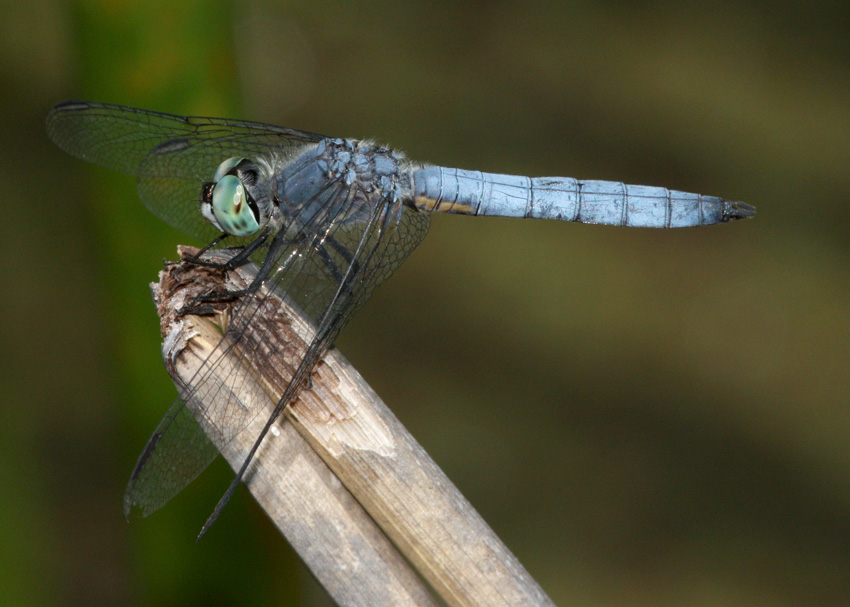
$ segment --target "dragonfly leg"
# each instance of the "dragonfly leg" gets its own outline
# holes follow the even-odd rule
[[[261,235],[246,246],[228,249],[236,253],[224,263],[201,258],[202,255],[225,238],[226,234],[219,237],[205,247],[195,255],[182,258],[181,263],[227,271],[237,268],[251,261],[251,255],[258,251],[268,238],[269,231],[265,230]],[[196,315],[211,315],[215,309],[209,304],[233,301],[244,295],[255,292],[259,288],[263,277],[269,273],[267,269],[264,273],[262,269],[253,283],[248,288],[232,291],[223,290],[219,291],[212,290],[196,296],[193,301],[178,312],[180,316],[191,314]]]
[[[356,274],[359,270],[359,263],[353,260],[353,254],[342,244],[332,236],[327,236],[322,245],[316,250],[325,265],[327,269],[337,283],[342,283],[344,277],[340,267],[332,258],[327,248],[328,245],[343,259],[346,264],[346,268],[341,269],[346,270],[350,265],[351,271]]]
[[[269,233],[267,228],[259,236],[246,246],[236,247],[225,250],[235,251],[235,254],[231,258],[224,262],[217,262],[201,258],[203,254],[222,241],[228,234],[224,234],[217,238],[198,252],[195,256],[185,257],[180,261],[195,265],[228,271],[237,268],[249,262],[251,257],[265,242]]]
[[[336,263],[335,264],[330,255],[324,246],[319,246],[316,250],[323,263],[335,282],[338,283],[342,282],[343,277]]]
[[[169,260],[164,260],[163,265],[167,267],[178,266],[186,262],[191,262],[199,258],[208,251],[224,240],[229,234],[223,233],[200,250],[198,252],[195,256],[182,257],[181,259],[175,261]]]
[[[256,281],[244,289],[230,291],[224,290],[212,290],[198,295],[187,305],[177,312],[179,316],[190,315],[195,315],[204,316],[214,314],[215,308],[210,304],[231,302],[243,296],[256,292],[261,283]]]

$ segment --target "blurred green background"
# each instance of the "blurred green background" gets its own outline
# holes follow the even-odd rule
[[[249,118],[336,136],[372,137],[422,161],[495,172],[607,179],[669,187],[746,201],[759,207],[756,220],[702,229],[642,231],[561,223],[437,216],[423,245],[354,319],[337,344],[560,606],[850,605],[850,268],[850,4],[782,2],[641,3],[369,2],[33,2],[0,2],[0,154],[4,201],[0,453],[0,600],[6,605],[147,604],[324,605],[329,601],[243,488],[201,544],[192,541],[232,475],[221,462],[160,512],[128,526],[121,515],[121,494],[136,457],[175,394],[159,357],[158,323],[147,287],[178,243],[198,244],[155,219],[137,199],[133,180],[70,158],[48,143],[41,123],[51,104],[67,98],[94,99],[177,113]]]

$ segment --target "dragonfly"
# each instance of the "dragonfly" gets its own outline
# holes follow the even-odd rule
[[[125,516],[139,509],[145,517],[161,507],[197,477],[217,456],[218,450],[195,419],[187,403],[213,401],[222,388],[214,372],[224,352],[244,334],[261,302],[272,291],[284,292],[315,324],[316,331],[292,378],[245,461],[198,537],[204,534],[230,498],[273,422],[308,382],[312,370],[359,306],[399,267],[427,233],[431,212],[547,219],[628,227],[677,228],[723,223],[753,216],[756,208],[745,203],[658,187],[560,177],[526,177],[440,167],[411,161],[401,153],[370,141],[331,137],[262,123],[230,119],[180,116],[118,105],[83,101],[66,101],[53,106],[46,119],[47,134],[61,149],[84,160],[136,176],[139,197],[152,212],[177,229],[208,244],[203,250],[227,250],[230,260],[216,263],[202,260],[199,254],[184,262],[230,269],[252,262],[259,267],[250,287],[238,292],[210,294],[210,299],[232,298],[235,303],[224,336],[188,384],[178,388],[179,395],[147,443],[133,471],[124,496]],[[227,396],[205,413],[214,428],[228,428],[216,441],[226,444],[258,414]]]

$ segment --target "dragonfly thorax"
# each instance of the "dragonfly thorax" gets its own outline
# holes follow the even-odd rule
[[[392,150],[367,142],[345,139],[325,139],[287,163],[275,176],[274,199],[284,221],[290,220],[298,224],[314,224],[324,217],[334,217],[336,222],[350,223],[367,219],[381,202],[399,203],[404,193],[407,173],[403,169],[404,159]]]

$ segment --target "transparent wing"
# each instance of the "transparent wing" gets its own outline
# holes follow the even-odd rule
[[[193,417],[182,399],[177,399],[151,436],[134,469],[125,492],[123,506],[125,517],[130,518],[133,508],[138,507],[142,516],[147,516],[158,509],[183,489],[211,464],[218,454],[218,450]],[[176,467],[173,474],[164,474],[169,465]]]
[[[314,323],[317,330],[302,359],[295,369],[281,370],[283,376],[293,378],[284,388],[283,402],[291,400],[353,312],[364,303],[375,286],[387,278],[427,233],[428,215],[401,206],[396,202],[363,191],[362,184],[329,180],[313,218],[297,217],[298,225],[284,225],[253,258],[261,264],[262,287],[235,304],[226,334],[159,425],[139,459],[125,493],[125,512],[137,506],[145,515],[155,511],[194,479],[215,458],[216,445],[226,444],[257,414],[231,395],[239,393],[238,378],[234,375],[229,386],[212,379],[227,354],[250,362],[258,360],[269,345],[253,338],[250,329],[270,290],[284,292]],[[141,199],[154,213],[173,226],[206,242],[219,235],[201,216],[197,208],[202,183],[210,179],[221,162],[228,157],[295,157],[306,146],[322,141],[322,136],[260,123],[211,118],[183,117],[114,105],[68,101],[53,108],[46,120],[47,133],[58,146],[81,158],[137,177]],[[224,430],[210,442],[184,403],[196,401],[217,403],[206,411],[207,423]]]
[[[255,122],[213,118],[179,116],[116,105],[79,101],[68,101],[53,106],[46,119],[46,129],[49,137],[62,149],[75,156],[120,172],[137,175],[140,196],[147,207],[159,217],[176,228],[205,242],[218,235],[212,225],[202,218],[197,209],[202,183],[211,179],[217,166],[228,157],[253,157],[274,153],[286,156],[297,154],[299,147],[323,140],[321,135]]]
[[[345,203],[320,205],[317,214],[300,225],[285,226],[268,245],[262,268],[273,268],[259,290],[242,298],[235,306],[226,334],[189,383],[189,390],[177,401],[151,438],[132,475],[125,497],[125,511],[137,506],[145,516],[160,507],[192,481],[214,459],[214,452],[184,403],[195,401],[216,405],[207,408],[205,424],[224,429],[214,443],[226,444],[259,413],[244,404],[254,399],[244,397],[254,388],[250,385],[235,385],[246,376],[236,376],[223,383],[215,378],[220,365],[232,365],[234,358],[250,365],[262,364],[268,348],[288,346],[268,343],[274,336],[259,337],[251,329],[270,292],[283,292],[315,324],[316,332],[297,368],[279,370],[283,388],[282,403],[291,402],[315,365],[352,315],[367,299],[376,285],[389,277],[427,233],[429,216],[381,198],[364,213],[355,212],[354,205],[362,205],[363,193],[358,182],[348,185],[336,179],[330,182],[321,197]]]

